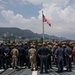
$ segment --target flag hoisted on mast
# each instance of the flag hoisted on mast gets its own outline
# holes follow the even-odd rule
[[[44,22],[47,22],[48,25],[51,26],[51,24],[44,15],[42,10],[42,21],[43,33],[43,44],[44,42]]]

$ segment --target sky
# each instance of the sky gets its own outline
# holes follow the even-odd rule
[[[38,33],[41,34],[42,32],[42,10],[43,12],[43,13],[48,20],[49,21],[51,22],[51,27],[46,23],[44,23],[44,28],[45,34],[54,35],[60,37],[66,37],[64,38],[75,40],[75,0],[0,0],[0,27],[16,27],[22,29],[28,29],[34,32],[34,33]]]

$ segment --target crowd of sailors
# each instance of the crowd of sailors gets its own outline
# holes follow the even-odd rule
[[[58,68],[58,72],[62,72],[65,70],[63,69],[64,67],[68,70],[66,71],[72,71],[72,63],[75,64],[75,42],[51,42],[47,41],[47,42],[42,43],[44,44],[38,43],[37,45],[34,43],[29,43],[31,44],[26,43],[22,44],[0,44],[0,69],[3,69],[14,68],[12,69],[17,68],[18,70],[19,66],[22,67],[24,66],[30,69],[31,69],[31,71],[40,69],[40,73],[43,74],[44,69],[46,74],[47,72],[48,74],[48,69],[52,68],[53,64],[54,65]]]

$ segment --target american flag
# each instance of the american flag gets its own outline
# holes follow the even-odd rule
[[[51,26],[51,24],[45,16],[43,14],[43,22],[47,22],[48,25]]]

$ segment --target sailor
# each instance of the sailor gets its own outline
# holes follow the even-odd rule
[[[0,44],[0,68],[4,68],[4,51],[5,49],[3,44],[4,43]]]
[[[40,58],[40,73],[43,74],[43,66],[45,66],[45,73],[48,73],[47,64],[48,56],[50,55],[49,50],[46,46],[46,44],[43,44],[42,47],[40,47],[38,51],[38,55]]]
[[[37,56],[36,49],[35,50],[34,45],[31,45],[31,47],[28,52],[29,58],[30,58],[31,68],[32,72],[34,70],[37,70],[37,63],[36,54]]]
[[[18,49],[16,48],[16,44],[12,50],[11,50],[12,62],[12,66],[13,68],[17,68],[17,65],[19,53]]]
[[[69,46],[69,44],[67,44],[67,46],[65,50],[66,58],[67,67],[67,71],[72,71],[72,63],[71,65],[72,59],[73,51],[72,50]]]
[[[55,52],[55,58],[57,58],[57,60],[58,72],[63,72],[63,49],[62,49],[60,44],[59,43],[58,47]]]

